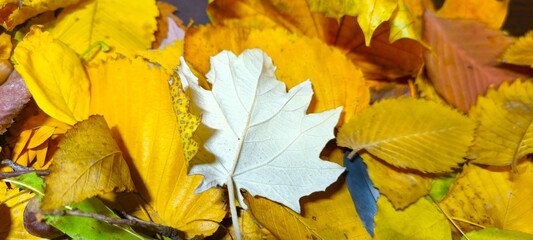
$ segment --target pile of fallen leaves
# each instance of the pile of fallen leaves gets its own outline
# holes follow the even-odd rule
[[[64,233],[75,239],[178,239],[201,238],[224,239],[455,239],[533,239],[533,166],[530,158],[533,151],[533,31],[517,39],[500,30],[506,17],[509,1],[471,1],[447,0],[439,10],[426,0],[349,1],[309,0],[213,0],[206,9],[212,24],[185,27],[170,4],[152,1],[117,1],[101,0],[27,1],[5,0],[0,2],[0,136],[1,152],[0,181],[0,239],[37,239],[25,212],[36,212],[30,221],[55,226],[54,235],[42,235],[50,238]]]

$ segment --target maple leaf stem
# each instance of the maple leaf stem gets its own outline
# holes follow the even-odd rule
[[[132,227],[139,227],[153,231],[158,233],[173,240],[179,240],[183,239],[181,236],[183,233],[177,229],[173,228],[169,226],[160,225],[153,222],[145,221],[134,217],[123,212],[122,211],[122,215],[127,219],[117,218],[111,217],[95,213],[86,212],[74,209],[70,210],[59,210],[43,211],[42,213],[46,215],[59,216],[74,216],[91,218],[111,224],[118,225],[126,225]]]
[[[234,233],[237,240],[242,240],[241,230],[239,225],[238,218],[237,210],[235,202],[236,201],[235,196],[235,189],[233,181],[231,174],[229,177],[228,175],[227,186],[229,198],[230,210],[232,222],[234,230]]]

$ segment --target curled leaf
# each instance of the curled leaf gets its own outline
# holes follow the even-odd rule
[[[67,0],[55,1],[41,0],[25,1],[5,0],[0,3],[0,24],[9,31],[13,30],[13,28],[31,18],[39,14],[47,11],[51,11],[77,3],[80,0]],[[22,4],[19,8],[19,3]]]
[[[57,209],[72,203],[76,203],[101,193],[113,191],[133,191],[135,188],[131,179],[130,172],[120,150],[112,137],[108,126],[102,116],[91,116],[88,120],[80,122],[67,132],[64,139],[59,144],[59,149],[54,156],[54,161],[50,168],[50,174],[45,179],[46,183],[45,196],[42,203],[42,210],[48,210]]]

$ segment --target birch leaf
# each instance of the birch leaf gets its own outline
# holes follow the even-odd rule
[[[481,23],[470,20],[454,20],[438,18],[426,10],[424,25],[424,37],[433,50],[426,54],[426,64],[429,76],[439,94],[450,104],[465,112],[476,102],[478,96],[485,94],[490,86],[497,86],[504,81],[515,79],[520,75],[497,67],[499,57],[511,43],[511,39],[503,33],[486,27]]]
[[[117,52],[128,55],[134,54],[136,50],[144,50],[150,48],[152,43],[155,39],[154,33],[157,27],[156,18],[158,14],[158,10],[154,1],[140,1],[142,0],[131,1],[88,0],[66,8],[59,15],[57,21],[53,24],[47,25],[53,36],[67,44],[79,54],[83,53],[98,41],[102,41],[111,46],[112,50],[109,54]],[[105,59],[107,54],[102,54],[96,51],[89,52],[88,59]]]
[[[299,198],[317,191],[322,191],[337,179],[344,169],[337,164],[320,160],[319,155],[326,142],[334,137],[332,131],[339,119],[342,107],[315,114],[305,115],[313,93],[310,81],[305,81],[286,92],[285,84],[276,79],[271,58],[260,50],[245,50],[239,57],[225,50],[211,59],[211,70],[207,74],[208,81],[213,85],[213,91],[208,91],[199,86],[197,79],[183,61],[179,72],[182,82],[189,86],[194,102],[203,114],[202,122],[206,128],[198,128],[197,133],[204,142],[205,149],[217,158],[214,162],[204,158],[202,163],[191,167],[190,174],[204,174],[204,179],[196,192],[203,192],[212,187],[235,183],[236,189],[245,189],[253,196],[259,195],[281,203],[295,211],[300,212]],[[246,209],[242,194],[238,194],[239,203]]]
[[[43,111],[52,117],[71,125],[88,117],[89,111],[89,81],[87,77],[78,55],[71,49],[62,42],[54,38],[47,32],[42,32],[40,28],[34,27],[31,31],[15,49],[13,58],[16,62],[15,69],[19,72],[36,102]]]
[[[474,162],[483,164],[494,165],[507,165],[511,164],[515,165],[517,161],[528,154],[533,153],[533,81],[516,81],[512,84],[506,83],[502,84],[497,90],[493,89],[489,90],[486,96],[479,98],[477,105],[471,109],[469,114],[475,119],[480,122],[476,130],[474,144],[471,149],[471,154]]]
[[[363,149],[392,165],[402,168],[415,169],[422,172],[448,172],[462,162],[473,138],[474,122],[449,107],[425,100],[406,98],[384,100],[373,105],[351,120],[340,129],[337,139],[337,145],[352,148],[355,152]]]
[[[523,65],[527,65],[533,68],[533,31],[529,31],[526,35],[521,37],[511,46],[507,49],[503,56],[503,62],[514,64]]]
[[[92,116],[88,120],[80,122],[75,125],[65,134],[65,138],[59,143],[59,149],[54,156],[54,161],[50,168],[50,174],[45,178],[46,182],[45,196],[41,206],[43,210],[48,210],[57,209],[72,203],[77,203],[83,200],[101,193],[115,191],[130,191],[135,189],[131,178],[129,169],[117,145],[111,135],[111,133],[105,121],[102,116]]]

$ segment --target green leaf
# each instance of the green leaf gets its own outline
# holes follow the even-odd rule
[[[453,175],[442,177],[437,178],[433,179],[431,186],[431,188],[429,194],[431,197],[435,202],[439,202],[445,197],[449,190],[450,186],[454,183],[456,179],[456,175],[454,173]]]
[[[35,193],[41,198],[44,196],[44,192],[45,184],[44,180],[40,177],[35,172],[31,172],[31,173],[24,174],[17,177],[12,178],[4,179],[5,182],[13,183],[16,187],[23,189],[29,190]]]
[[[495,228],[487,228],[477,231],[473,231],[466,234],[467,238],[471,240],[482,240],[486,239],[497,240],[533,240],[533,235],[517,231],[506,230]],[[460,240],[464,240],[468,239],[463,236]]]
[[[74,239],[82,240],[85,239],[151,239],[137,233],[129,227],[113,225],[91,218],[75,216],[55,216],[47,215],[45,217],[46,223],[55,227]],[[95,213],[112,217],[118,217],[113,211],[106,206],[97,198],[90,198],[78,203],[72,204],[68,207],[87,212]]]

